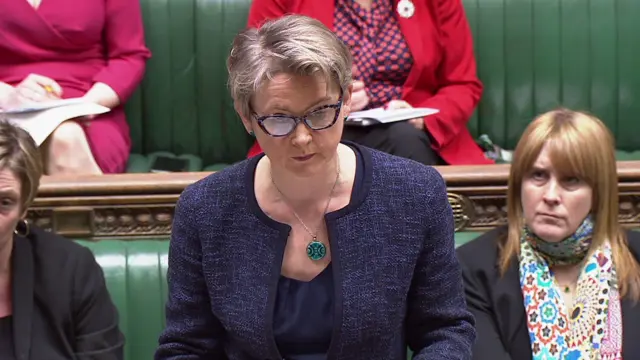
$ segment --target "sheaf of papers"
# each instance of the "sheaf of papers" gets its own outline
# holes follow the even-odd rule
[[[4,118],[15,125],[24,129],[30,134],[39,147],[53,131],[63,122],[71,119],[85,116],[102,114],[110,111],[109,108],[94,103],[82,101],[82,99],[66,99],[30,105],[22,108],[11,109],[0,111],[0,118]]]
[[[348,117],[347,121],[351,121],[355,122],[362,121],[362,119],[371,120],[375,123],[389,123],[399,121],[409,120],[410,119],[423,117],[435,114],[439,112],[439,110],[431,108],[414,108],[400,109],[386,110],[382,107],[373,109],[351,113]]]

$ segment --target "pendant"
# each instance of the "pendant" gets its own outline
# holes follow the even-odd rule
[[[326,246],[321,242],[317,241],[317,238],[314,238],[307,246],[307,255],[311,260],[316,261],[322,260],[326,255]]]
[[[415,7],[414,3],[410,0],[400,0],[397,5],[397,11],[399,15],[403,18],[410,18],[414,15],[415,11]]]

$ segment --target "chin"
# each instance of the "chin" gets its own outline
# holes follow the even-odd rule
[[[313,176],[317,174],[321,167],[317,161],[299,162],[295,160],[290,160],[286,167],[290,172],[300,177],[309,177]]]

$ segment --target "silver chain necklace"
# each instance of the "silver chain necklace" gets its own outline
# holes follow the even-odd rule
[[[318,240],[317,236],[321,228],[322,224],[321,222],[314,234],[307,226],[289,203],[286,197],[278,187],[273,179],[272,173],[270,172],[271,181],[276,189],[280,194],[283,200],[296,218],[313,239],[306,246],[307,255],[311,260],[316,261],[322,260],[326,255],[327,252],[325,244]],[[324,215],[328,210],[333,193],[340,177],[340,161],[338,155],[336,178],[330,192],[323,214]]]

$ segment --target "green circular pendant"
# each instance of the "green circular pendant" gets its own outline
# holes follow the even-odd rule
[[[310,259],[314,261],[318,261],[322,259],[326,256],[326,247],[323,243],[316,240],[313,240],[308,244],[307,249],[307,254]]]

